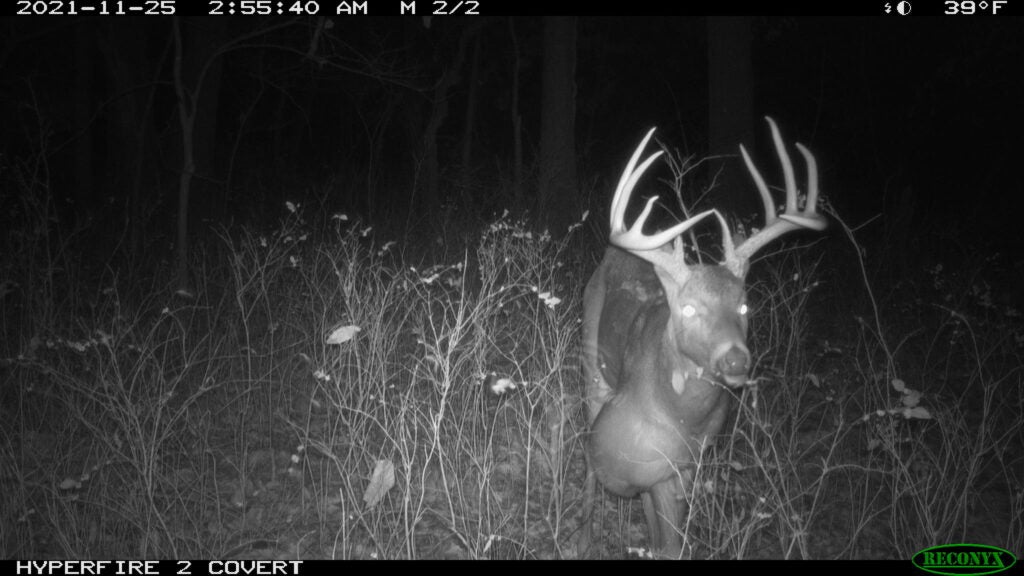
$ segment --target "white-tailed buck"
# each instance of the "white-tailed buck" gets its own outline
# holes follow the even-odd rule
[[[813,154],[800,144],[795,144],[807,163],[808,181],[805,201],[801,209],[792,163],[774,121],[768,120],[785,179],[785,211],[778,215],[767,186],[742,145],[740,150],[764,204],[765,226],[736,246],[724,217],[712,208],[668,229],[647,236],[642,230],[656,197],[650,199],[634,224],[628,228],[623,221],[631,193],[639,178],[661,152],[636,165],[654,131],[650,131],[633,154],[620,179],[612,203],[610,245],[584,291],[583,345],[586,400],[590,432],[586,445],[588,466],[583,523],[578,543],[581,554],[589,547],[596,479],[608,490],[624,498],[642,494],[651,548],[666,557],[679,557],[682,546],[681,531],[694,467],[707,440],[720,432],[734,395],[727,387],[739,387],[748,381],[751,356],[746,344],[747,312],[744,279],[752,256],[768,243],[786,233],[803,228],[822,231],[827,222],[817,211],[817,167]],[[720,265],[686,264],[681,235],[712,213],[721,224],[724,261]]]

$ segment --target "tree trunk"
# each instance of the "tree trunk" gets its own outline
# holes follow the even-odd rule
[[[97,80],[93,65],[94,59],[92,52],[93,45],[93,36],[96,29],[95,23],[82,19],[75,27],[75,47],[74,51],[75,71],[75,95],[73,109],[75,129],[82,131],[81,136],[74,141],[74,169],[75,185],[73,189],[76,225],[85,225],[94,206],[94,171],[96,158],[94,154],[95,129],[90,124],[96,106],[94,97]]]
[[[575,17],[545,17],[544,22],[544,58],[542,84],[542,111],[539,190],[539,221],[545,223],[554,234],[562,234],[578,215],[577,182],[574,133],[575,105],[576,23]]]
[[[460,81],[460,72],[464,62],[467,45],[477,28],[471,25],[462,29],[455,54],[450,64],[443,72],[434,89],[430,117],[423,135],[423,159],[425,182],[424,186],[428,212],[436,212],[440,204],[440,170],[438,156],[438,133],[449,112],[449,104],[448,100],[450,92]]]
[[[222,205],[214,200],[224,192],[215,183],[225,181],[222,167],[223,155],[218,152],[224,148],[218,141],[218,117],[217,113],[222,85],[224,58],[216,53],[225,41],[227,21],[221,18],[190,18],[185,21],[189,27],[185,29],[183,71],[185,86],[191,90],[194,98],[194,130],[193,139],[195,172],[199,177],[194,183],[198,204],[193,208],[201,213],[213,216],[210,212]]]
[[[520,53],[518,39],[514,25],[514,18],[509,18],[508,23],[514,58],[512,70],[511,99],[511,109],[513,152],[513,186],[514,206],[519,210],[524,206],[523,189],[523,162],[521,126],[522,121],[519,109],[520,79]]]
[[[179,121],[182,131],[182,167],[179,180],[176,255],[177,291],[179,295],[191,297],[192,293],[188,267],[189,242],[188,229],[190,191],[192,178],[195,170],[193,140],[195,112],[194,95],[184,84],[183,73],[183,43],[179,16],[173,18],[175,49],[173,64],[173,79],[177,98]]]
[[[753,114],[752,91],[753,79],[751,49],[751,22],[749,17],[709,17],[707,21],[709,81],[709,152],[712,156],[725,155],[735,157],[738,153],[738,144],[745,143],[749,148],[753,143]],[[714,193],[715,204],[730,214],[742,215],[757,211],[756,195],[749,193],[750,179],[734,158],[714,160],[710,166],[716,172],[724,167],[718,178],[719,189]]]
[[[147,57],[145,47],[149,22],[137,20],[126,26],[106,22],[99,40],[111,93],[119,95],[112,109],[107,132],[108,173],[114,177],[108,185],[115,196],[126,199],[124,216],[127,223],[129,235],[129,252],[132,258],[140,258],[146,235],[153,188],[155,184],[151,169],[154,163],[150,155],[153,135],[151,109],[159,66]]]
[[[472,169],[472,162],[473,138],[476,116],[477,103],[479,92],[481,44],[479,34],[474,40],[473,56],[471,62],[467,100],[464,118],[463,129],[461,163],[462,178],[464,185],[468,183]]]

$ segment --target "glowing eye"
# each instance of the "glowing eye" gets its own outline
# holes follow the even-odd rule
[[[749,309],[747,305],[745,304],[741,304],[738,311],[740,315],[745,315],[748,313]]]
[[[685,305],[682,309],[682,313],[683,317],[688,318],[693,317],[696,313],[696,309],[691,305]]]

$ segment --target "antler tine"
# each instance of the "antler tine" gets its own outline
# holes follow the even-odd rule
[[[783,171],[786,195],[786,201],[785,214],[791,214],[797,212],[797,189],[792,162],[778,128],[776,124],[772,118],[766,116],[766,119],[770,126],[773,140]],[[774,209],[772,213],[774,217]]]
[[[818,188],[818,174],[816,160],[812,153],[804,146],[800,143],[794,143],[803,156],[808,167],[808,189],[805,204],[805,210],[811,213],[815,216],[811,218],[801,217],[795,214],[784,214],[779,217],[804,227],[819,231],[824,229],[827,225],[827,221],[821,216],[817,214]]]
[[[715,210],[709,210],[694,216],[668,229],[652,235],[645,235],[642,231],[654,203],[659,198],[655,196],[648,200],[643,210],[632,226],[627,228],[624,221],[625,213],[633,188],[646,170],[663,152],[659,151],[653,154],[637,166],[638,161],[655,130],[653,127],[646,135],[633,154],[621,177],[613,198],[610,216],[610,243],[633,252],[656,250],[667,244]],[[676,250],[682,259],[681,247]],[[636,254],[646,259],[653,261],[642,254]]]
[[[791,159],[776,124],[770,117],[766,117],[771,129],[774,143],[782,168],[785,182],[786,200],[784,212],[776,216],[773,200],[766,184],[744,147],[740,146],[742,156],[760,194],[765,212],[765,226],[735,249],[731,248],[731,241],[724,242],[725,264],[737,276],[744,276],[751,257],[765,245],[784,234],[802,228],[821,231],[828,225],[826,219],[817,213],[818,191],[818,174],[816,161],[812,153],[800,143],[795,144],[807,163],[808,183],[807,197],[802,211],[798,206],[798,193]]]
[[[750,173],[760,194],[762,200],[765,216],[766,226],[771,225],[776,219],[774,203],[767,186],[763,178],[750,157],[743,144],[740,144],[740,150],[749,173]]]

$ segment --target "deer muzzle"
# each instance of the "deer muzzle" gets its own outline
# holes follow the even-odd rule
[[[732,341],[734,342],[724,342],[717,347],[712,356],[712,365],[717,373],[725,383],[731,386],[739,386],[746,383],[750,366],[750,353],[744,342]]]

